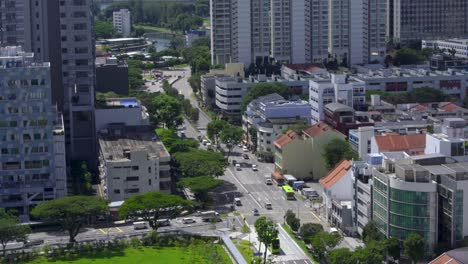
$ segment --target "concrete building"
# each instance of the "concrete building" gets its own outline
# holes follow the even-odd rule
[[[365,226],[372,218],[372,168],[376,166],[381,166],[382,160],[382,156],[375,154],[370,154],[368,158],[367,162],[361,161],[352,161],[353,172],[351,176],[353,182],[353,186],[352,190],[353,194],[353,215],[354,231],[361,235]]]
[[[348,65],[365,64],[376,60],[382,63],[386,53],[386,41],[385,37],[386,31],[386,23],[385,19],[387,10],[386,0],[359,0],[355,1],[343,0],[330,0],[329,9],[329,51],[332,57],[337,59],[338,62]]]
[[[404,164],[398,163],[398,159],[407,159],[403,156],[391,157],[384,157],[383,165],[383,169],[373,169],[373,219],[376,223],[380,231],[387,237],[394,237],[404,240],[410,233],[417,233],[424,237],[426,241],[427,248],[431,249],[436,245],[438,236],[438,207],[437,182],[431,179],[431,175],[429,171],[419,164]]]
[[[286,100],[281,96],[277,94],[272,94],[260,97],[252,101],[248,106],[242,117],[242,122],[244,133],[246,140],[249,145],[253,144],[257,146],[257,150],[270,152],[274,150],[273,142],[282,131],[292,125],[298,124],[309,125],[310,123],[310,105],[305,101],[300,100],[294,101],[290,101]],[[248,135],[251,128],[257,129],[257,142],[252,142]]]
[[[419,155],[423,154],[426,146],[426,134],[410,134],[408,135],[379,135],[372,137],[371,142],[371,153],[378,154],[382,152],[389,152],[402,151],[407,153],[410,155]]]
[[[422,49],[427,48],[445,50],[444,54],[451,55],[451,51],[454,51],[453,56],[458,57],[456,58],[468,59],[468,39],[458,39],[454,38],[456,39],[436,40],[422,40],[422,46],[421,44]]]
[[[130,36],[131,32],[131,12],[127,9],[121,9],[113,12],[113,25],[117,32],[125,38]]]
[[[209,30],[208,30],[202,29],[204,30],[189,30],[185,32],[185,44],[187,47],[191,47],[193,42],[194,41],[200,39],[209,39],[210,35],[210,34]]]
[[[42,63],[34,62],[33,54],[22,51],[21,47],[11,47],[0,48],[0,146],[1,150],[0,161],[0,208],[17,210],[22,221],[28,221],[30,209],[41,202],[67,196],[67,188],[64,127],[62,116],[57,110],[52,100],[51,89],[50,64],[46,62]]]
[[[352,108],[360,109],[365,103],[365,93],[366,89],[364,83],[363,83],[352,78],[345,74],[316,74],[309,82],[309,98],[312,109],[312,118],[313,122],[317,122],[325,120],[325,113],[324,111],[325,105],[332,103],[338,103],[346,105]]]
[[[350,130],[348,134],[348,142],[349,142],[352,149],[358,154],[360,159],[365,159],[367,158],[367,154],[371,153],[371,140],[373,136],[374,138],[375,132],[375,128],[371,126],[365,126],[361,127],[358,127],[360,128]]]
[[[67,158],[77,160],[86,160],[92,168],[96,166],[96,140],[94,132],[94,102],[95,68],[94,62],[95,52],[92,7],[92,0],[55,0],[41,1],[19,0],[12,1],[6,0],[1,0],[0,5],[2,17],[10,24],[8,32],[4,30],[0,31],[0,35],[13,44],[24,44],[25,50],[35,54],[35,60],[41,62],[50,62],[50,68],[52,91],[52,104],[56,104],[58,108],[64,115],[65,132],[67,149]]]
[[[363,126],[369,126],[373,125],[366,114],[361,112],[357,112],[352,108],[346,105],[339,103],[331,103],[326,105],[325,104],[324,113],[325,117],[324,121],[332,127],[344,134],[348,136],[349,130],[356,129]]]
[[[388,2],[387,37],[395,43],[406,43],[410,41],[419,41],[425,39],[438,39],[464,37],[468,35],[468,3],[464,0],[443,1],[435,0],[394,0]]]
[[[333,226],[339,228],[347,234],[352,234],[354,229],[353,220],[352,199],[353,201],[353,189],[348,187],[353,186],[353,177],[352,162],[348,160],[343,160],[325,177],[319,180],[319,182],[323,189],[323,202],[325,209],[325,216],[328,222]]]
[[[121,95],[128,95],[129,91],[128,64],[119,63],[115,57],[110,57],[112,58],[96,59],[96,92],[106,93],[107,92],[114,92]]]
[[[299,179],[313,179],[317,180],[327,175],[328,171],[325,166],[322,153],[324,146],[334,139],[345,139],[345,135],[344,135],[322,122],[313,125],[303,131],[303,136],[299,136],[295,132],[291,131],[279,137],[275,141],[275,171],[281,172],[281,174],[291,174]]]
[[[151,129],[146,130],[142,127],[136,127],[132,128],[123,126],[115,129],[111,128],[105,133],[101,133],[99,139],[100,151],[99,162],[100,160],[99,172],[100,181],[105,198],[111,201],[122,201],[136,194],[140,194],[155,191],[170,193],[172,185],[170,171],[170,155]]]
[[[107,129],[110,124],[122,124],[126,126],[149,126],[150,124],[149,120],[150,118],[146,108],[142,105],[140,101],[135,98],[109,98],[102,102],[98,102],[96,107],[95,114],[95,123],[96,133]]]

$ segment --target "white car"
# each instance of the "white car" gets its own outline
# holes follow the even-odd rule
[[[248,152],[250,150],[245,146],[244,145],[243,150],[244,152]]]
[[[183,218],[182,222],[183,224],[187,224],[196,223],[196,221],[194,219],[190,218]]]
[[[252,170],[254,171],[258,171],[258,168],[256,164],[252,164]]]

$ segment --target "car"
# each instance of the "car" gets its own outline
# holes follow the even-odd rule
[[[254,208],[256,209],[253,209],[253,215],[255,216],[259,216],[260,215],[258,209]]]
[[[150,83],[153,85],[155,85],[155,82]]]
[[[183,224],[187,224],[196,223],[196,221],[194,219],[190,218],[183,218],[182,222]]]
[[[269,202],[265,202],[265,207],[267,210],[271,210],[272,208],[272,204]]]
[[[241,149],[245,152],[248,152],[250,150],[245,146]]]
[[[238,147],[241,148],[243,147],[243,144],[238,144]]]
[[[248,154],[244,154],[241,156],[245,159],[249,159],[249,158]]]
[[[237,163],[237,161],[235,160],[233,160],[231,161],[233,166],[235,166]]]
[[[239,163],[237,163],[235,164],[236,170],[241,171],[241,167]]]
[[[202,140],[202,136],[200,135],[198,136],[197,137],[198,141],[201,142]]]
[[[254,171],[258,171],[258,168],[256,164],[252,164],[252,170]]]
[[[28,248],[41,245],[44,243],[44,240],[27,240],[23,241],[23,246],[24,248]]]

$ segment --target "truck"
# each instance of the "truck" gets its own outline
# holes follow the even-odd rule
[[[304,181],[296,181],[294,182],[293,182],[292,186],[294,190],[301,190],[304,186],[305,182],[304,184]]]
[[[134,230],[144,229],[148,228],[147,223],[143,221],[139,222],[134,222],[133,224]]]
[[[272,183],[273,183],[270,175],[265,175],[265,183],[268,185],[272,185]]]
[[[288,174],[284,174],[286,175],[283,175],[284,179],[286,183],[286,184],[291,185],[293,185],[294,182],[297,181],[297,177],[296,179],[293,175]]]
[[[217,221],[221,221],[221,220],[218,213],[215,211],[206,211],[204,212],[200,212],[199,215],[201,218],[203,222]]]

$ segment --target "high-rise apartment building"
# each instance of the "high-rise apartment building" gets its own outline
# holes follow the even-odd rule
[[[423,39],[437,39],[461,37],[468,35],[468,2],[465,0],[448,0],[444,1],[436,0],[388,0],[387,37],[395,43],[406,43],[410,41],[419,41]]]
[[[113,25],[117,32],[123,36],[124,37],[129,37],[131,32],[131,15],[129,10],[127,9],[121,9],[121,10],[113,12]]]
[[[35,61],[50,62],[52,94],[52,104],[57,105],[58,109],[64,113],[67,151],[69,158],[77,160],[87,160],[92,168],[96,163],[96,145],[94,123],[94,113],[95,57],[92,6],[92,0],[0,0],[0,11],[2,19],[2,26],[11,25],[8,31],[4,30],[0,31],[1,39],[9,39],[1,45],[24,44],[25,50],[35,52]]]
[[[40,63],[34,62],[32,53],[24,53],[20,47],[9,46],[4,48],[0,48],[0,146],[1,150],[0,161],[0,207],[17,210],[22,220],[27,221],[30,208],[44,201],[66,196],[66,171],[64,130],[62,116],[58,113],[55,105],[52,101],[51,92],[50,63],[46,62]]]
[[[385,56],[386,48],[386,0],[358,0],[354,1],[346,0],[330,0],[329,11],[329,51],[332,58],[336,58],[338,62],[349,65],[364,64],[375,60],[382,61]]]
[[[253,60],[258,61],[265,60],[269,57],[270,53],[270,0],[252,0],[251,5],[251,17],[252,21],[251,30],[252,34],[251,38],[252,50],[252,56]]]

